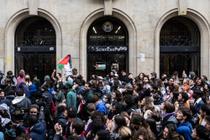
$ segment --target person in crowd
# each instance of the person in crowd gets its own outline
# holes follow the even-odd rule
[[[177,124],[178,122],[176,117],[175,108],[175,107],[172,103],[168,102],[164,102],[162,106],[162,110],[164,115],[163,114],[162,124],[163,128],[166,124],[170,123]]]
[[[43,105],[39,110],[39,106],[35,104],[34,104],[30,106],[29,113],[29,124],[30,130],[29,128],[29,133],[31,140],[45,140],[46,138],[46,125],[44,115],[44,109]]]
[[[87,133],[88,129],[87,131],[89,124],[90,126],[90,122],[91,124],[93,120],[92,119],[93,114],[96,112],[96,108],[94,103],[88,103],[87,106],[86,111],[87,109],[86,119],[87,117],[86,121],[85,130]]]
[[[143,81],[145,74],[142,72],[140,73],[139,74],[135,79],[136,83],[138,81]]]
[[[0,104],[6,103],[5,104],[9,105],[8,101],[6,99],[5,93],[1,88],[0,91]]]
[[[206,125],[206,117],[209,116],[210,116],[210,105],[209,104],[205,104],[203,105],[202,105],[199,113],[200,113],[198,117],[199,117],[199,121],[198,124],[204,126]]]
[[[178,99],[179,107],[185,107],[190,109],[190,105],[189,98],[188,94],[185,92],[180,92],[178,96]]]
[[[102,100],[104,103],[106,107],[108,113],[111,109],[111,95],[109,94],[107,94],[103,96]]]
[[[175,83],[178,84],[179,84],[180,80],[179,79],[179,75],[177,71],[175,71],[172,76],[172,78],[173,78]]]
[[[153,85],[157,84],[158,81],[157,74],[156,72],[154,72],[150,73],[151,76],[150,81],[151,85]]]
[[[74,86],[74,83],[70,81],[67,81],[65,85],[68,90],[67,96],[66,97],[66,101],[67,109],[70,110],[77,110],[77,97],[75,89],[78,85],[76,83]]]
[[[66,126],[64,132],[64,133],[66,136],[67,137],[71,136],[72,134],[71,127],[73,124],[73,122],[77,122],[75,121],[80,122],[82,121],[78,116],[76,111],[74,110],[70,110],[69,112],[68,110],[67,121]]]
[[[100,97],[99,93],[95,93],[94,97],[92,98],[94,98],[94,102],[96,107],[96,111],[100,112],[105,115],[107,115],[107,108],[104,101],[100,99],[99,95]]]
[[[67,129],[66,128],[67,122],[67,118],[68,112],[65,104],[59,104],[57,107],[56,117],[54,118],[56,118],[56,122],[57,122],[61,125],[63,130]]]
[[[192,115],[190,109],[186,108],[180,108],[177,112],[176,117],[178,121],[178,123],[176,131],[186,139],[184,140],[192,140],[191,133],[192,135],[192,130],[193,128],[191,123],[190,122]]]
[[[21,69],[19,72],[19,74],[17,78],[17,85],[19,85],[21,83],[25,83],[25,70]]]
[[[160,139],[161,140],[185,140],[183,136],[182,136],[176,132],[176,125],[172,123],[168,123],[163,129],[162,136]]]
[[[204,104],[204,102],[202,98],[203,94],[203,92],[199,89],[194,89],[193,91],[193,95],[192,95],[194,99],[194,104],[192,106],[193,118],[193,122],[196,123],[197,123],[199,114],[199,112],[201,108]]]
[[[139,136],[141,134],[139,134],[137,133],[139,133],[140,133],[139,130],[146,131],[145,137],[144,137],[145,139],[150,138],[148,139],[153,140],[157,139],[155,137],[156,129],[155,131],[153,130],[157,128],[153,128],[152,129],[153,125],[151,125],[151,120],[150,122],[148,118],[147,120],[142,117],[144,116],[142,116],[137,112],[133,112],[131,116],[130,125],[130,127],[132,131],[132,135],[136,136],[134,137],[141,137],[143,136]],[[137,136],[134,135],[138,134]]]
[[[183,84],[181,88],[182,88],[183,92],[187,93],[190,89],[190,85],[189,82],[190,80],[186,78],[184,79],[183,80]]]
[[[119,129],[118,131],[119,135],[119,139],[124,140],[132,140],[132,133],[129,127],[124,126],[120,128]]]
[[[26,97],[23,89],[18,89],[16,92],[16,96],[12,101],[11,112],[15,120],[23,120],[23,117],[25,113],[26,113],[29,108],[31,104],[31,103],[30,99]]]
[[[85,126],[83,121],[79,119],[78,119],[74,121],[73,121],[70,130],[71,128],[72,134],[72,136],[77,138],[79,140],[86,140],[85,136],[84,135],[84,126]]]
[[[146,129],[142,127],[143,128],[138,129],[138,131],[134,133],[133,138],[132,140],[150,140],[149,137],[149,136]]]
[[[149,80],[149,76],[147,75],[145,75],[143,79],[143,85],[144,83],[143,88],[147,89],[151,89],[151,85]]]
[[[73,68],[72,71],[72,75],[73,79],[76,79],[78,75],[78,70],[75,68]]]
[[[3,78],[1,82],[1,86],[2,85],[6,86],[8,83],[9,80],[12,86],[16,86],[17,84],[17,80],[15,76],[14,76],[12,71],[8,71],[6,77]]]
[[[95,137],[98,131],[103,130],[107,129],[106,128],[106,122],[105,118],[103,114],[97,111],[93,112],[93,113],[91,117],[91,121],[92,120],[87,127],[85,131],[85,135],[87,139],[88,140],[93,140]]]
[[[108,129],[111,131],[111,137],[115,140],[119,139],[120,137],[119,130],[120,132],[122,128],[123,130],[126,126],[127,128],[126,120],[122,115],[116,115],[115,117],[114,115],[113,121],[112,121],[110,126],[112,127]]]
[[[178,77],[182,74],[177,72],[170,76],[163,73],[160,80],[155,72],[152,73],[150,78],[147,73],[141,73],[136,77],[131,73],[124,71],[119,72],[115,70],[104,76],[94,74],[88,81],[74,69],[68,77],[62,77],[62,74],[54,70],[51,76],[39,77],[44,79],[43,85],[36,77],[32,82],[30,78],[32,76],[25,73],[24,69],[18,73],[17,84],[14,84],[11,79],[16,76],[8,72],[6,76],[2,75],[2,79],[6,79],[4,87],[1,83],[0,96],[0,139],[11,140],[9,139],[46,140],[139,140],[174,140],[209,139],[210,129],[210,115],[209,111],[210,99],[209,93],[210,89],[209,83],[207,77],[196,75],[191,71],[188,77],[186,71],[182,78]],[[35,103],[38,105],[30,105]],[[34,83],[35,86],[31,88]]]
[[[94,139],[95,140],[111,140],[111,136],[109,131],[107,130],[102,130],[98,131]]]
[[[57,88],[57,91],[54,96],[55,101],[56,105],[60,104],[61,103],[65,103],[66,100],[65,95],[65,90],[66,90],[65,86],[61,86]]]
[[[192,136],[193,140],[209,140],[210,138],[209,132],[207,130],[204,126],[199,125],[197,126],[193,129]]]
[[[119,78],[122,82],[122,84],[128,83],[128,79],[129,81],[127,74],[123,69],[121,72],[121,74]]]
[[[28,97],[31,98],[31,102],[32,101],[36,100],[34,98],[36,97],[33,97],[37,95],[33,95],[37,93],[37,89],[38,90],[36,85],[34,81],[31,81],[31,79],[30,75],[26,74],[25,79],[25,84],[28,89]]]

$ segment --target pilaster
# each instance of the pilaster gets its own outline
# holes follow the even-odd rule
[[[178,0],[178,15],[181,15],[179,16],[183,15],[187,15],[187,1],[185,0]]]
[[[30,15],[38,15],[38,14],[39,0],[28,0],[29,16]]]
[[[104,15],[112,15],[112,13],[113,9],[112,0],[104,0]]]

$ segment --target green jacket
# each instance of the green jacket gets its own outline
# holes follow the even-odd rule
[[[66,102],[68,110],[69,109],[71,108],[75,110],[77,109],[77,98],[76,91],[71,89],[67,94]]]

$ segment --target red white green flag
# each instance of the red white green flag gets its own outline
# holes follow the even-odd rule
[[[67,76],[72,75],[72,64],[71,55],[70,54],[66,56],[58,63],[58,67],[61,71],[62,70],[64,69],[66,77]]]

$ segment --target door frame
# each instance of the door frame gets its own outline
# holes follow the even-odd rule
[[[210,49],[209,50],[210,45],[210,41],[209,39],[210,35],[210,31],[208,22],[201,13],[192,9],[188,8],[186,17],[187,17],[193,21],[195,22],[195,23],[198,27],[200,31],[200,49],[201,47],[200,54],[201,57],[200,64],[201,75],[205,75],[208,77],[210,77],[210,63],[209,59]],[[173,17],[178,16],[178,10],[179,9],[175,8],[164,13],[158,22],[155,29],[155,35],[154,33],[155,39],[154,45],[155,47],[155,55],[154,68],[158,76],[160,75],[160,32],[162,28],[162,27],[166,21]]]
[[[11,16],[6,25],[5,30],[5,40],[4,57],[4,72],[11,70],[14,71],[15,69],[15,56],[14,58],[15,52],[15,37],[14,39],[16,29],[17,27],[21,22],[22,21],[28,17],[32,16],[30,15],[29,14],[29,9],[27,8],[17,12],[13,15]],[[61,27],[57,19],[49,12],[43,9],[39,8],[38,11],[38,16],[42,17],[49,21],[52,25],[54,28],[56,35],[56,63],[60,62],[59,61],[63,56],[63,51],[62,53],[63,48],[62,41],[62,32]]]
[[[133,21],[131,19],[127,14],[122,11],[115,8],[113,8],[113,14],[112,16],[117,18],[122,21],[127,28],[128,32],[129,40],[128,46],[129,50],[129,72],[133,73],[135,76],[137,73],[137,35],[136,28]],[[97,10],[96,10],[87,16],[87,17],[82,24],[80,32],[80,60],[79,69],[82,76],[83,74],[84,78],[87,78],[87,37],[87,32],[91,24],[97,19],[104,16],[104,9],[102,8]]]

